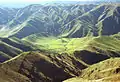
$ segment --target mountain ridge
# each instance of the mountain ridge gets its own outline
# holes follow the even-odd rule
[[[87,5],[69,5],[65,6],[65,5],[56,4],[54,5],[44,5],[46,6],[40,5],[30,5],[26,7],[20,9],[19,8],[17,13],[15,16],[12,20],[8,22],[6,26],[2,26],[0,32],[1,30],[1,32],[0,36],[3,37],[3,36],[7,37],[11,37],[14,36],[18,38],[23,38],[29,35],[36,33],[42,33],[47,34],[51,36],[64,37],[76,37],[95,36],[108,35],[117,34],[118,33],[120,29],[119,28],[119,4],[107,4],[95,5],[91,4]],[[111,25],[107,23],[110,22],[114,23],[115,24]],[[109,26],[109,30],[108,32],[108,28]],[[28,30],[30,31],[27,31]],[[9,33],[6,33],[7,32]]]

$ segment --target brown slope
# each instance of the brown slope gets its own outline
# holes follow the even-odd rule
[[[28,78],[14,71],[9,68],[5,68],[4,66],[0,66],[0,82],[31,82]]]
[[[108,59],[99,63],[93,65],[89,67],[82,71],[82,72],[80,76],[81,77],[74,78],[64,81],[65,82],[85,82],[83,81],[90,82],[120,82],[120,58],[111,58],[109,59]]]
[[[3,63],[2,64],[0,68],[0,69],[4,68],[2,72],[4,72],[3,77],[0,77],[3,81],[4,82],[5,82],[4,80],[10,81],[7,79],[5,79],[9,77],[9,78],[13,80],[13,82],[14,82],[15,78],[21,79],[21,77],[23,81],[17,81],[20,82],[26,82],[26,78],[28,81],[28,82],[32,81],[33,82],[60,82],[71,77],[79,75],[81,73],[81,69],[83,69],[87,67],[88,66],[84,65],[85,64],[77,60],[73,57],[66,55],[68,54],[52,56],[50,55],[48,56],[44,54],[32,52],[28,52],[30,53],[25,53],[14,58],[10,60]],[[5,74],[5,71],[8,70],[8,74]],[[11,75],[11,73],[14,77],[14,79]]]

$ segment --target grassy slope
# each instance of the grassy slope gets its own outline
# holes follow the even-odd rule
[[[23,51],[19,49],[8,44],[4,42],[0,42],[0,62],[4,62],[4,61],[9,59],[13,57],[18,55],[18,54],[22,52]]]
[[[31,35],[21,40],[28,42],[29,42],[35,46],[36,46],[36,49],[38,49],[51,53],[65,53],[72,54],[72,56],[73,56],[79,60],[84,62],[89,65],[91,65],[99,62],[109,58],[112,57],[120,57],[120,47],[119,49],[120,43],[119,45],[120,41],[120,40],[117,39],[113,37],[109,36],[105,36],[91,37],[75,38],[60,38],[50,37],[46,37],[40,36],[40,37],[34,34],[35,35]]]
[[[2,51],[7,54],[9,54],[9,55],[14,57],[15,56],[19,53],[21,53],[23,51],[19,49],[7,44],[3,42],[0,42],[0,51]]]
[[[9,59],[15,56],[16,56],[21,53],[25,51],[35,50],[34,49],[34,47],[28,42],[24,42],[26,41],[22,42],[21,40],[14,37],[12,38],[0,38],[0,62],[4,62],[4,61]]]
[[[8,50],[9,51],[9,55],[14,55],[12,56],[19,54],[17,53],[19,49],[25,51],[27,47],[28,50],[26,51],[32,50],[30,49],[35,50],[43,50],[54,53],[63,53],[63,52],[72,54],[76,51],[80,51],[85,50],[92,52],[103,54],[111,57],[112,55],[112,57],[117,56],[119,56],[120,48],[119,49],[120,43],[119,45],[120,41],[118,39],[108,36],[95,37],[91,37],[75,38],[61,38],[51,37],[53,36],[49,37],[43,37],[41,34],[41,36],[34,34],[22,39],[23,40],[16,39],[18,38],[13,38],[1,40],[4,42],[1,42],[1,46],[4,47],[3,51],[1,47],[1,51],[7,54],[8,54]],[[116,53],[118,55],[113,55]],[[13,44],[15,45],[12,45]]]
[[[85,80],[92,82],[92,80],[96,82],[119,82],[120,78],[119,79],[120,73],[120,65],[119,61],[120,63],[120,58],[110,58],[110,59],[103,61],[99,63],[93,65],[84,70],[83,71],[80,77],[69,79],[63,82],[81,82]]]
[[[53,51],[51,50],[58,52],[63,53],[61,52],[73,53],[74,51],[87,50],[93,52],[102,53],[106,53],[107,55],[107,52],[112,51],[118,53],[119,53],[120,49],[120,47],[119,49],[120,43],[119,45],[120,41],[117,39],[109,36],[105,36],[91,37],[75,38],[63,38],[47,37],[40,37],[36,35],[31,35],[23,39],[23,41],[28,41],[37,46],[38,48]]]

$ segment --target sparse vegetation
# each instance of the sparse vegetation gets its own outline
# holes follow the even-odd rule
[[[85,82],[83,81],[88,82],[119,82],[120,78],[119,79],[120,73],[119,75],[120,71],[120,66],[119,68],[120,65],[119,60],[120,62],[120,58],[112,58],[108,59],[99,63],[93,65],[89,67],[82,71],[82,73],[80,77],[72,78],[74,79],[69,79],[63,82]]]

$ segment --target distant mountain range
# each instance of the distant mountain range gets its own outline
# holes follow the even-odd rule
[[[72,4],[70,5],[52,4],[50,5],[30,5],[23,8],[16,8],[18,9],[12,8],[13,9],[5,8],[1,8],[1,12],[0,25],[1,23],[0,32],[1,32],[0,36],[3,37],[9,37],[14,36],[18,38],[23,38],[32,34],[38,33],[46,35],[56,36],[63,37],[78,37],[91,36],[106,35],[110,35],[118,33],[120,31],[119,26],[120,18],[119,16],[120,12],[120,8],[119,4],[115,5],[116,4],[107,4],[99,5],[99,6],[94,4],[93,6],[92,4],[86,5],[76,5]],[[109,31],[108,29],[109,26]]]

